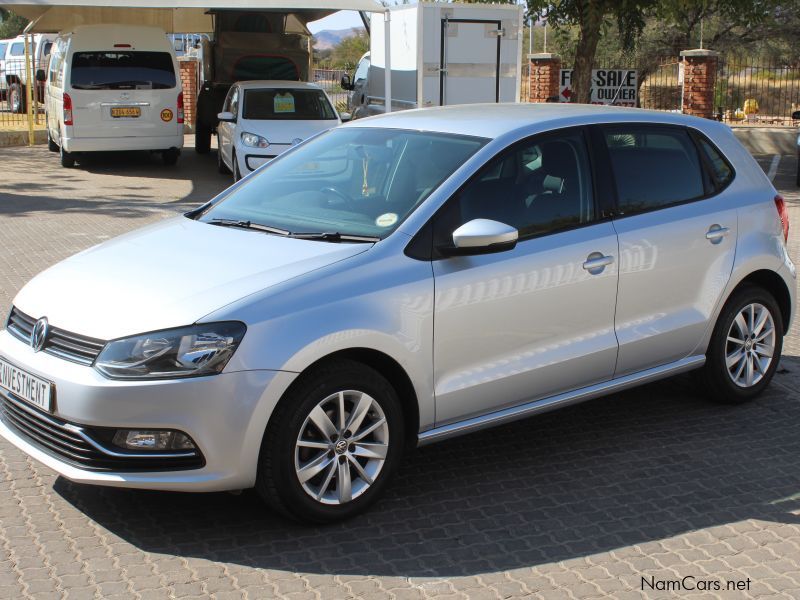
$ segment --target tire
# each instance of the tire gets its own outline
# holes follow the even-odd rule
[[[382,494],[396,470],[403,454],[404,424],[401,405],[395,389],[382,375],[373,369],[355,361],[339,359],[320,366],[303,375],[281,400],[273,413],[263,439],[259,461],[256,491],[269,505],[286,517],[310,523],[327,523],[347,519],[364,511]],[[360,442],[348,446],[347,441],[356,439],[349,430],[342,432],[339,416],[340,391],[344,402],[346,428],[356,407],[368,407],[355,433],[362,436]],[[301,436],[312,443],[328,445],[328,449],[298,446]],[[322,416],[326,417],[330,440],[316,424]],[[311,465],[315,474],[302,483],[300,473]],[[350,500],[345,486],[339,481],[350,481]],[[370,444],[370,457],[364,456],[368,450],[364,444]],[[362,474],[373,480],[369,484]]]
[[[64,150],[63,146],[59,147],[60,155],[60,160],[62,167],[67,168],[73,168],[75,165],[75,154],[71,153]]]
[[[241,173],[238,164],[238,160],[234,151],[231,155],[231,160],[233,167],[232,171],[233,175],[233,182],[237,182],[242,179]]]
[[[26,109],[26,106],[24,94],[24,89],[22,85],[18,83],[12,83],[9,88],[8,93],[8,108],[10,112],[20,114],[24,113]]]
[[[48,128],[47,134],[48,146],[48,150],[51,152],[59,152],[60,148],[53,140],[50,133],[49,126]]]
[[[219,143],[219,136],[218,138],[217,161],[217,168],[219,173],[226,175],[231,173],[230,169],[226,166],[223,160],[221,147]]]
[[[771,294],[759,286],[745,285],[734,293],[725,305],[716,323],[708,348],[706,364],[697,374],[711,400],[727,404],[740,404],[754,399],[760,395],[769,384],[777,368],[781,355],[783,340],[783,321],[779,306]],[[764,310],[768,313],[762,328],[757,327]],[[738,357],[742,357],[730,366],[726,365],[729,358],[733,360]],[[771,325],[773,334],[766,335]],[[753,320],[757,323],[755,328],[750,327]],[[733,340],[742,340],[741,345]],[[772,357],[765,356],[771,351]],[[756,336],[751,335],[754,329]],[[752,313],[748,307],[753,307]]]
[[[168,166],[172,166],[176,164],[180,153],[177,149],[170,149],[162,152],[162,158],[164,165]]]
[[[199,119],[196,121],[195,134],[195,149],[198,154],[206,154],[210,152],[211,144],[211,128],[205,123]]]

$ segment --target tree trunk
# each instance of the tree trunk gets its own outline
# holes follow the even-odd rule
[[[571,101],[577,103],[589,103],[591,99],[591,76],[602,24],[603,10],[601,6],[602,0],[579,0],[580,36],[577,45],[574,68],[572,76],[572,94]]]

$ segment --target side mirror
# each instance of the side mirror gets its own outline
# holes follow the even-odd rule
[[[450,256],[459,256],[495,253],[513,249],[518,241],[518,233],[517,229],[501,222],[487,219],[474,219],[461,226],[453,232],[453,247],[438,248],[441,253]]]
[[[348,74],[344,74],[341,78],[340,82],[340,86],[343,90],[347,90],[349,91],[353,90],[353,86],[351,78]]]
[[[46,73],[44,69],[37,69],[36,76],[36,80],[39,82],[45,82],[46,80]]]
[[[227,122],[236,123],[236,117],[233,113],[228,111],[223,111],[225,112],[221,112],[217,115],[220,122]]]
[[[348,112],[342,112],[338,114],[342,122],[348,122],[352,120],[352,114]]]
[[[791,116],[792,119],[795,120],[800,120],[800,110],[798,111],[794,111]]]

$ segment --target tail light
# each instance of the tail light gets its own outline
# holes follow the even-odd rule
[[[178,96],[177,103],[177,124],[184,124],[184,100],[183,102],[184,97],[183,92],[180,92]]]
[[[73,126],[73,109],[71,97],[67,93],[63,93],[63,113],[64,125]]]
[[[785,200],[780,194],[775,196],[774,200],[782,226],[784,238],[788,243],[789,227],[789,215]]]

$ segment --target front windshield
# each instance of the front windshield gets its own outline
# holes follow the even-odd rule
[[[198,220],[209,222],[218,219],[255,223],[295,233],[338,233],[343,235],[385,238],[453,172],[486,143],[485,139],[457,135],[392,129],[351,127],[332,130],[267,166],[202,214]]]
[[[335,113],[323,91],[319,90],[287,89],[250,89],[244,91],[243,119],[248,120],[333,120],[337,118]]]

